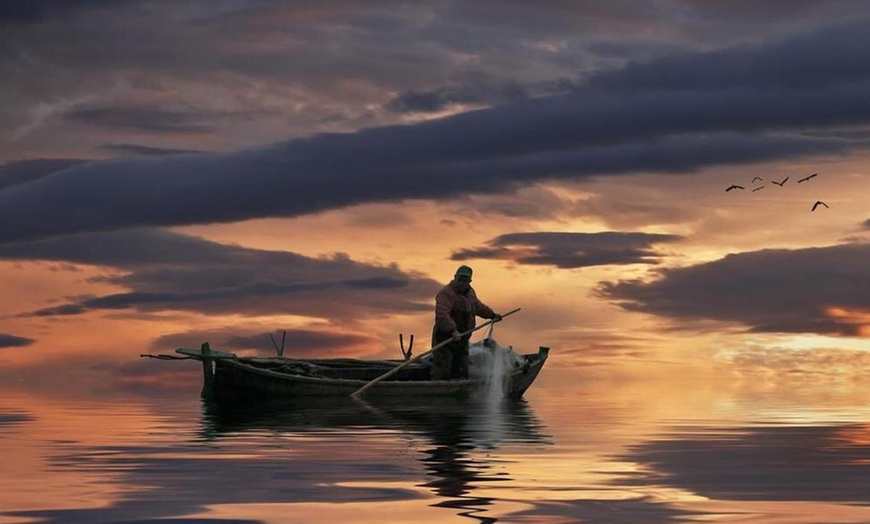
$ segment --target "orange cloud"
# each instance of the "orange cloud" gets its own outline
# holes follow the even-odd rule
[[[833,320],[837,323],[847,326],[853,326],[858,336],[870,336],[870,309],[829,306],[824,309],[825,315]]]

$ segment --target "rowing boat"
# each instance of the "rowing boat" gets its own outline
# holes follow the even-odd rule
[[[212,350],[207,343],[196,349],[179,348],[175,352],[203,363],[204,377],[203,395],[217,399],[240,400],[255,398],[287,398],[321,396],[349,396],[379,377],[405,363],[400,360],[369,360],[345,358],[323,359],[294,359],[282,357],[248,357]],[[469,396],[488,385],[490,378],[472,375],[470,379],[430,380],[430,363],[422,361],[408,364],[388,379],[375,383],[368,391],[367,395],[396,397],[413,396]],[[518,355],[504,377],[504,397],[520,398],[537,377],[549,354],[549,347],[540,347],[538,353]]]

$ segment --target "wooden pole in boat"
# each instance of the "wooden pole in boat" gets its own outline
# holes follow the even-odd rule
[[[212,397],[213,393],[214,379],[214,366],[213,359],[211,357],[210,343],[206,342],[201,345],[201,351],[204,379],[203,388],[201,392],[201,397],[208,399]]]
[[[450,338],[438,344],[427,351],[415,357],[400,364],[389,371],[367,383],[350,396],[357,398],[368,389],[374,385],[392,376],[408,365],[417,361],[436,350],[454,341],[454,339]],[[496,322],[495,320],[490,320],[482,324],[464,332],[459,334],[463,337]],[[501,315],[502,319],[514,313],[518,312],[522,308],[517,308]]]

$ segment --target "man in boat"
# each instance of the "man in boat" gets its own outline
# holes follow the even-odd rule
[[[501,320],[501,315],[497,314],[488,306],[480,301],[471,285],[473,270],[468,266],[462,265],[457,270],[452,281],[436,295],[435,318],[432,340],[433,347],[447,340],[452,341],[433,351],[431,374],[432,380],[464,379],[468,377],[468,346],[471,334],[461,336],[461,334],[474,328],[477,316],[488,319]]]

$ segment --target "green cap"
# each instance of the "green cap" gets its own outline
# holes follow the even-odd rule
[[[472,278],[473,271],[471,270],[473,269],[468,266],[464,265],[461,265],[457,270],[455,274],[456,277],[461,277],[459,276],[465,277]]]

